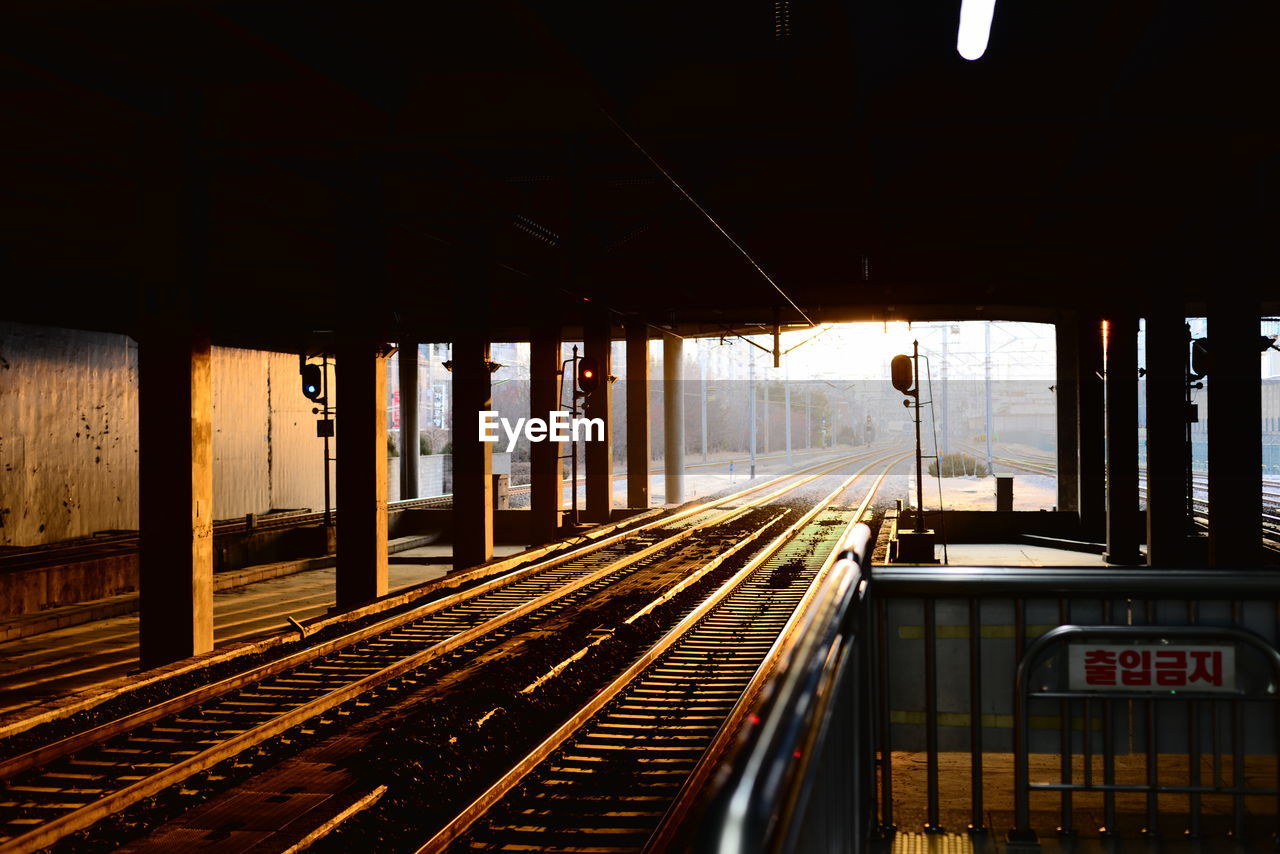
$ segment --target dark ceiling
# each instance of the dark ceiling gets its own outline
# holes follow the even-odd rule
[[[611,2],[190,2],[41,0],[9,13],[0,43],[0,108],[5,112],[0,233],[6,316],[60,325],[133,331],[141,318],[190,288],[219,341],[284,347],[312,330],[365,323],[393,340],[406,333],[439,338],[476,317],[511,337],[536,316],[556,313],[571,326],[586,305],[686,330],[854,317],[1052,316],[1061,309],[1117,309],[1250,290],[1274,301],[1277,211],[1276,37],[1280,8],[1275,2],[998,2],[987,56],[968,63],[954,51],[958,3],[725,0]]]

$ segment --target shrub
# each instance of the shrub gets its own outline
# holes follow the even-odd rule
[[[394,436],[388,433],[387,438],[387,451],[389,457],[399,457],[399,450]]]
[[[427,455],[431,455],[433,452],[430,436],[425,432],[419,434],[419,454],[424,456]]]
[[[978,477],[986,477],[990,474],[987,465],[970,455],[961,453],[941,455],[941,460],[932,460],[929,465],[929,474],[934,477],[938,476],[940,462],[943,477],[953,477],[974,475]]]

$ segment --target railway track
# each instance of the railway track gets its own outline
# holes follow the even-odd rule
[[[1264,541],[1272,548],[1280,548],[1280,485],[1272,480],[1264,480],[1262,492],[1263,507],[1262,520]],[[1056,475],[1056,464],[1051,458],[1027,456],[1017,457],[994,455],[993,459],[1015,469],[1034,474]],[[1206,525],[1209,511],[1208,492],[1208,475],[1196,472],[1192,478],[1193,489],[1192,504],[1197,523],[1202,526]],[[1139,470],[1139,494],[1146,497],[1145,467]],[[969,446],[960,446],[968,453],[980,458],[985,454]]]
[[[855,458],[845,458],[779,477],[616,534],[548,560],[477,583],[470,588],[279,659],[0,762],[0,849],[16,852],[36,851],[202,772],[241,755],[288,731],[331,714],[443,656],[497,642],[524,620],[539,619],[574,606],[701,531],[712,529],[850,464]]]
[[[1012,468],[1034,474],[1048,475],[1052,476],[1057,474],[1056,461],[1052,456],[1034,456],[1012,457],[993,453],[992,460],[1006,465]],[[981,461],[986,459],[986,451],[970,445],[957,443],[957,447],[963,452]]]
[[[424,844],[417,852],[500,850],[642,852],[681,794],[691,798],[696,788],[690,781],[706,778],[720,748],[750,719],[752,702],[789,641],[815,583],[834,563],[837,545],[866,514],[883,479],[906,455],[879,464],[882,471],[859,499],[853,494],[865,469],[842,482],[688,614],[624,672]]]

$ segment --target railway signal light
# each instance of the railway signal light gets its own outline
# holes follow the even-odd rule
[[[1209,374],[1210,370],[1210,357],[1209,342],[1207,338],[1199,338],[1192,341],[1191,358],[1191,379],[1198,380]]]
[[[320,365],[312,364],[303,364],[300,369],[302,384],[302,390],[305,397],[313,401],[320,401],[323,397],[323,372]]]
[[[598,389],[600,381],[600,371],[598,363],[594,357],[584,356],[578,361],[577,370],[577,383],[580,393],[584,396],[588,396]]]
[[[1209,375],[1212,371],[1212,353],[1209,338],[1200,338],[1192,340],[1191,355],[1190,379],[1197,380]],[[1265,353],[1271,349],[1280,350],[1276,340],[1279,336],[1259,335],[1259,351]]]
[[[891,379],[893,387],[903,394],[911,394],[914,383],[914,375],[912,358],[906,355],[898,355],[892,358],[891,367]]]

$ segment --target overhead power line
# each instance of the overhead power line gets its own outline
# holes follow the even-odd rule
[[[800,315],[812,327],[817,325],[777,283],[736,239],[676,180],[674,176],[653,157],[608,111],[601,107],[601,112],[618,130],[671,184],[681,195],[703,215],[757,271]]]

